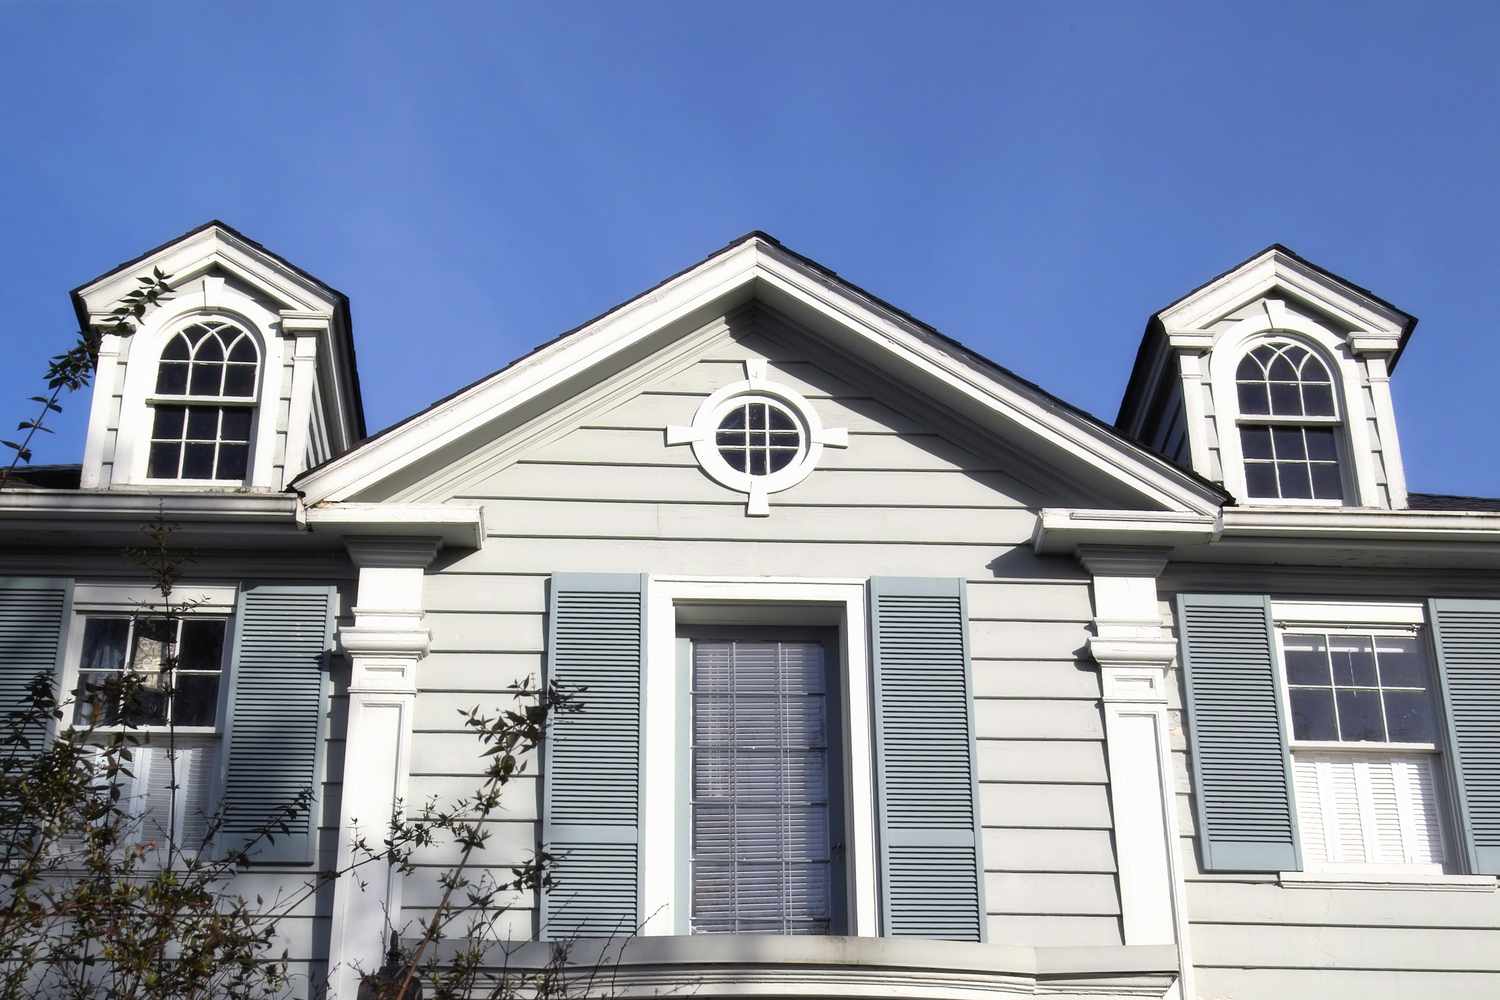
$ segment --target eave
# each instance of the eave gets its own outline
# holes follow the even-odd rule
[[[1500,568],[1500,512],[1396,511],[1373,509],[1246,508],[1230,507],[1211,518],[1127,511],[1087,511],[1047,509],[1040,512],[1031,544],[1039,555],[1077,554],[1084,546],[1155,548],[1174,561],[1237,564],[1365,567]]]

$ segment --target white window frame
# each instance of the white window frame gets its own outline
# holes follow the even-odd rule
[[[1313,754],[1337,753],[1350,756],[1391,757],[1430,755],[1433,759],[1442,860],[1437,864],[1408,864],[1394,865],[1330,862],[1304,866],[1303,873],[1284,873],[1283,878],[1291,880],[1401,881],[1450,879],[1457,863],[1455,813],[1448,789],[1447,761],[1441,743],[1361,742],[1298,740],[1293,733],[1289,681],[1287,677],[1283,638],[1286,633],[1308,632],[1329,635],[1427,637],[1425,612],[1422,604],[1401,602],[1272,601],[1274,651],[1278,690],[1289,752],[1294,766],[1298,752]],[[1440,734],[1445,724],[1436,668],[1429,640],[1424,647],[1430,674],[1429,692]],[[1365,825],[1362,831],[1367,844],[1375,841],[1375,831]],[[1362,799],[1370,795],[1364,779],[1358,779]],[[1307,834],[1299,828],[1299,840]]]
[[[281,317],[228,283],[205,281],[203,293],[169,303],[159,310],[148,312],[139,329],[123,340],[124,354],[115,364],[124,366],[117,434],[112,459],[111,485],[141,484],[160,491],[183,490],[265,488],[277,485],[272,478],[280,394],[287,355],[286,338],[274,335]],[[155,405],[184,405],[201,401],[191,396],[163,396],[155,392],[158,366],[165,346],[185,327],[201,321],[227,322],[239,327],[254,338],[259,357],[255,396],[249,401],[254,408],[246,478],[242,480],[154,479],[147,476]],[[107,456],[108,421],[91,418],[86,455]],[[229,397],[226,402],[245,406],[246,397]],[[219,405],[208,397],[201,397],[202,405]]]
[[[873,771],[872,692],[866,621],[866,580],[822,579],[654,576],[647,583],[647,642],[642,827],[643,936],[672,935],[688,923],[687,915],[676,912],[682,880],[689,878],[687,857],[679,857],[678,769],[687,765],[679,753],[679,721],[678,605],[721,605],[754,615],[757,625],[774,620],[778,610],[798,607],[822,609],[839,631],[841,692],[828,710],[841,712],[845,824],[845,851],[847,935],[870,937],[878,935],[877,852]]]
[[[1242,504],[1261,506],[1331,508],[1373,506],[1379,496],[1368,429],[1371,416],[1365,405],[1360,361],[1351,354],[1343,337],[1274,300],[1267,300],[1258,316],[1243,320],[1215,341],[1207,359],[1214,410],[1214,420],[1224,485]],[[1342,501],[1249,497],[1239,430],[1243,424],[1293,423],[1326,425],[1327,418],[1267,418],[1239,413],[1236,371],[1241,361],[1252,349],[1269,340],[1289,340],[1312,351],[1331,373],[1340,430],[1335,434],[1345,489]]]

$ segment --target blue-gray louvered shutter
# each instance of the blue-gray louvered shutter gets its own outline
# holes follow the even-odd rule
[[[613,574],[559,574],[552,577],[549,589],[546,666],[547,680],[571,690],[586,688],[578,697],[582,711],[551,715],[544,752],[543,846],[552,859],[552,885],[541,892],[540,936],[547,940],[634,935],[640,924],[640,807],[643,675],[645,631],[644,576]]]
[[[1178,623],[1185,679],[1197,820],[1203,868],[1209,871],[1298,871],[1300,862],[1290,770],[1290,759],[1273,644],[1269,598],[1263,595],[1183,594],[1177,598]]]
[[[986,935],[982,855],[977,796],[977,767],[967,637],[964,581],[957,579],[871,578],[869,587],[874,687],[883,934],[984,941]]]
[[[225,851],[242,849],[283,815],[280,810],[297,802],[299,795],[311,791],[311,803],[288,821],[289,831],[272,830],[272,839],[261,838],[248,850],[252,862],[303,865],[312,863],[321,796],[323,726],[328,678],[327,659],[332,637],[334,588],[324,585],[247,585],[241,589],[236,606],[226,740],[227,745],[220,840]]]
[[[1500,874],[1500,600],[1433,599],[1429,608],[1447,717],[1448,750],[1452,763],[1469,871],[1482,874]]]
[[[67,579],[39,578],[0,578],[0,721],[4,722],[3,734],[10,736],[9,715],[28,706],[30,685],[38,675],[45,675],[55,686],[59,677],[72,601],[72,581]],[[0,747],[0,756],[21,768],[41,754],[47,733],[46,723],[37,722],[20,728],[13,736],[24,742]]]

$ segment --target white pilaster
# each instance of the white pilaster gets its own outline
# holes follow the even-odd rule
[[[281,332],[283,337],[294,342],[290,352],[292,367],[284,459],[284,481],[289,482],[305,468],[304,463],[308,441],[319,338],[327,336],[330,322],[327,316],[284,310],[281,314]]]
[[[393,812],[407,794],[413,715],[417,690],[415,668],[429,648],[430,636],[423,619],[423,575],[441,544],[437,539],[348,538],[345,544],[359,575],[353,624],[340,628],[339,639],[351,662],[337,864],[341,871],[358,860],[353,844],[362,836],[373,850],[380,850]],[[390,928],[401,926],[401,878],[382,862],[359,870],[356,877],[342,877],[335,885],[329,955],[331,1000],[354,1000],[361,974],[379,968]]]
[[[86,489],[104,488],[109,485],[102,474],[109,436],[113,398],[118,391],[117,381],[124,338],[120,334],[104,333],[101,338],[94,376],[89,421],[80,475],[80,487]]]
[[[1081,547],[1078,557],[1093,576],[1096,634],[1089,641],[1090,653],[1100,666],[1107,754],[1124,940],[1125,945],[1177,944],[1181,974],[1174,989],[1178,997],[1192,997],[1184,883],[1177,851],[1179,834],[1170,748],[1168,672],[1175,658],[1176,644],[1163,629],[1157,603],[1156,578],[1167,560],[1160,550]]]

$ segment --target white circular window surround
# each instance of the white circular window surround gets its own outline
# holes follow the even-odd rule
[[[799,392],[767,379],[764,361],[749,361],[745,380],[726,385],[705,399],[696,412],[691,425],[666,428],[667,445],[691,444],[697,462],[707,475],[725,487],[748,495],[746,514],[763,517],[769,514],[769,494],[783,491],[803,481],[816,466],[824,447],[847,447],[847,430],[824,427],[814,408]]]

